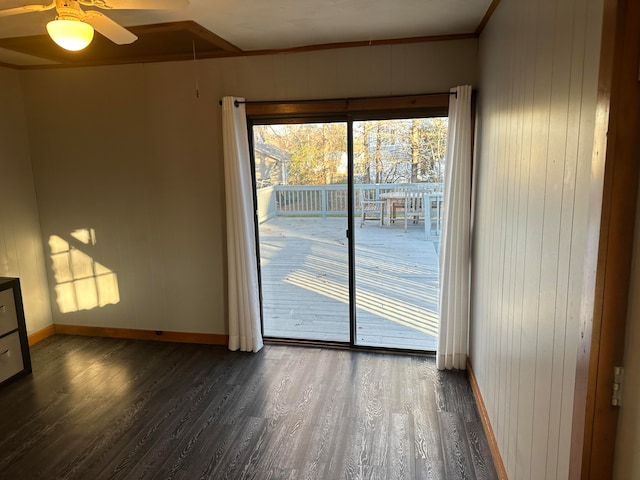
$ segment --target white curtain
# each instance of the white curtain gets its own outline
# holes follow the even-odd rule
[[[229,332],[229,349],[258,352],[263,346],[260,319],[259,290],[255,241],[255,220],[253,204],[253,191],[245,107],[242,99],[233,97],[223,97],[222,104],[223,137],[226,204],[228,276]]]
[[[468,349],[469,297],[470,273],[470,225],[471,191],[471,103],[472,87],[467,85],[454,88],[450,99],[449,112],[449,128],[445,167],[444,202],[444,213],[440,250],[440,322],[437,357],[437,368],[441,370],[454,368],[465,369]]]

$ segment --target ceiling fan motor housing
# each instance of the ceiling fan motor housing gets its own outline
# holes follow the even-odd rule
[[[82,17],[84,13],[80,7],[79,2],[71,0],[57,0],[56,9],[58,14],[56,18],[58,20],[75,20],[82,21]]]

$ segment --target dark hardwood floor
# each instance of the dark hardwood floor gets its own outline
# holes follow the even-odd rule
[[[465,372],[437,372],[433,358],[286,346],[267,346],[258,354],[232,353],[222,347],[55,335],[31,348],[34,374],[11,383],[0,389],[0,478],[5,479],[207,479],[474,479],[496,478],[488,447]]]

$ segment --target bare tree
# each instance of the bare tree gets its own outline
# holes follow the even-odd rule
[[[448,122],[446,117],[382,120],[354,122],[354,175],[357,183],[399,183],[442,182],[446,145]],[[285,154],[288,184],[306,184],[311,185],[341,183],[346,182],[346,169],[347,131],[345,123],[319,123],[313,124],[281,125],[261,127],[260,140],[269,143]]]

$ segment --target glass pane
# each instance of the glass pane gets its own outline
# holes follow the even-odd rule
[[[438,257],[442,211],[443,175],[448,122],[445,117],[354,122],[354,173],[355,261],[356,345],[422,350],[433,350],[437,349],[439,285],[439,261]]]
[[[347,227],[347,123],[316,123],[307,124],[254,126],[253,132],[259,230],[264,332],[265,336],[270,337],[348,342],[350,338],[349,315],[349,291]]]

